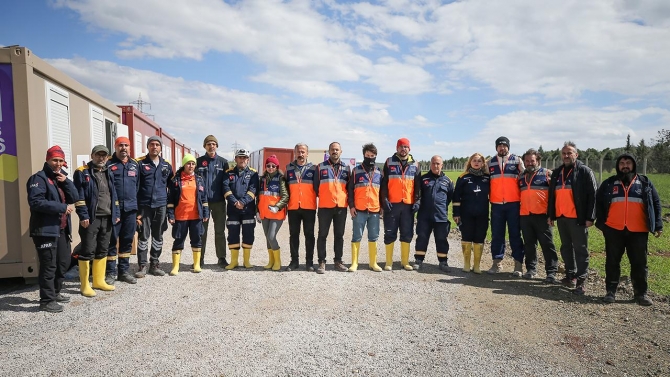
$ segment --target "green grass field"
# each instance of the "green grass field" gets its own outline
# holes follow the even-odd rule
[[[649,282],[650,290],[658,294],[666,295],[670,295],[670,229],[664,228],[664,234],[659,238],[655,238],[650,234],[648,246],[649,254],[648,264],[649,268]],[[589,230],[589,249],[591,253],[590,266],[597,271],[603,277],[605,273],[605,241],[601,232],[594,227]],[[661,203],[667,208],[663,208],[663,214],[666,215],[670,213],[669,205],[670,207],[670,175],[664,175],[650,174],[649,177],[661,197]],[[622,269],[622,275],[628,275],[630,271],[628,259],[625,255],[621,263]],[[555,226],[554,231],[554,240],[558,252],[561,244],[558,231]],[[453,180],[455,185],[456,180],[461,173],[459,172],[445,172]],[[491,237],[490,227],[486,238],[490,241]],[[454,213],[450,207],[450,214]]]

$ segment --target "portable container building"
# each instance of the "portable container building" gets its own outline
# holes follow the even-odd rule
[[[174,171],[178,170],[177,169],[175,162],[174,156],[174,152],[176,147],[175,143],[175,139],[162,129],[161,130],[161,138],[163,143],[162,150],[162,155],[163,159],[164,159],[170,163]]]
[[[294,160],[294,150],[291,148],[285,148],[265,147],[257,151],[251,152],[250,157],[249,166],[255,169],[260,173],[264,172],[265,159],[272,155],[276,155],[279,160],[279,167],[282,172],[284,172],[287,165]],[[234,160],[231,165],[234,165]]]
[[[122,112],[122,123],[129,127],[129,138],[131,142],[131,156],[136,159],[147,154],[147,143],[150,136],[161,136],[161,131],[160,126],[133,106],[129,105],[119,105]]]
[[[50,146],[58,145],[64,150],[70,176],[79,164],[89,161],[92,147],[102,143],[112,150],[113,141],[118,134],[128,133],[127,127],[121,125],[121,110],[115,105],[36,56],[28,48],[16,46],[0,47],[0,278],[17,277],[32,279],[38,276],[38,259],[29,231],[30,212],[25,185],[31,175],[43,168],[46,151]],[[73,245],[79,242],[77,230],[78,217],[73,213]]]

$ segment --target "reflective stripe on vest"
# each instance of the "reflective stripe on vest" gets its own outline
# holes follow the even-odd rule
[[[612,190],[611,194],[612,200],[609,209],[606,225],[614,229],[621,230],[625,228],[632,232],[648,232],[647,217],[645,211],[643,197],[643,187],[636,175],[627,189],[620,180],[616,180],[612,186]]]
[[[520,201],[520,215],[541,214],[546,214],[548,206],[548,197],[549,181],[547,178],[547,172],[544,168],[540,168],[531,176],[530,180],[526,180],[526,177],[524,173],[519,179]]]
[[[414,178],[419,168],[417,162],[408,162],[404,169],[403,169],[400,161],[394,161],[392,156],[386,162],[389,171],[388,182],[388,200],[392,203],[398,203],[402,202],[408,204],[414,204]]]
[[[260,191],[258,197],[258,209],[261,219],[285,220],[286,215],[286,210],[283,208],[276,213],[271,212],[268,207],[270,206],[274,206],[281,200],[280,181],[280,175],[278,174],[268,180],[265,176],[261,179],[260,186]]]
[[[318,164],[317,174],[319,174],[319,190],[318,195],[319,199],[318,204],[318,208],[333,208],[337,207],[344,208],[348,207],[347,202],[347,191],[346,186],[349,176],[349,172],[346,166],[341,163],[337,165],[338,169],[337,176],[329,160]]]
[[[502,168],[498,160],[498,156],[493,156],[489,162],[490,182],[490,203],[500,204],[510,202],[516,202],[520,201],[520,193],[517,180],[519,175],[521,162],[518,156],[512,154],[508,156],[506,161],[502,163]]]
[[[572,173],[574,168],[571,169],[566,176],[564,167],[560,175],[557,179],[555,191],[556,197],[555,207],[556,217],[577,218],[576,210],[574,202],[573,192],[571,184],[573,177]]]
[[[317,206],[316,194],[314,190],[313,183],[314,176],[313,164],[307,163],[304,167],[302,174],[300,169],[297,165],[291,164],[287,165],[286,170],[286,178],[289,194],[289,201],[287,207],[288,210],[306,209],[315,210]]]
[[[364,170],[361,165],[357,165],[353,172],[353,175],[351,179],[354,179],[354,205],[357,210],[375,212],[380,212],[379,193],[382,176],[380,170],[376,166],[371,174]]]

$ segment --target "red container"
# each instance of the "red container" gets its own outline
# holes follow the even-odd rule
[[[181,167],[181,163],[185,153],[184,150],[184,144],[177,140],[175,140],[175,151],[174,155],[175,159],[175,169],[177,169]]]
[[[118,105],[122,110],[122,123],[129,127],[129,136],[131,144],[130,148],[131,152],[130,153],[133,158],[138,158],[145,155],[147,151],[146,145],[150,136],[161,136],[161,130],[159,125],[131,105]]]
[[[279,160],[279,167],[282,172],[285,172],[286,166],[295,159],[294,153],[294,149],[290,148],[265,147],[250,154],[250,159],[249,166],[257,170],[261,175],[265,170],[265,159],[274,154]],[[231,165],[235,165],[233,161]]]
[[[162,133],[161,138],[163,142],[162,151],[162,156],[165,160],[169,162],[173,168],[175,172],[177,168],[175,162],[175,150],[176,146],[174,137],[171,136],[163,130],[161,130]]]

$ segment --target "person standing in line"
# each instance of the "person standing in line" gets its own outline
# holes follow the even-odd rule
[[[397,141],[395,154],[386,160],[383,170],[383,178],[380,190],[380,198],[384,219],[384,241],[386,252],[386,262],[384,270],[392,271],[394,244],[400,231],[401,265],[406,270],[414,270],[409,263],[410,244],[414,235],[414,215],[419,207],[414,207],[415,183],[416,178],[421,176],[421,171],[418,164],[410,153],[410,141],[406,138],[402,138]]]
[[[72,181],[67,178],[67,172],[62,169],[66,165],[64,153],[60,146],[55,145],[47,150],[46,159],[42,170],[31,176],[26,184],[30,209],[29,231],[36,248],[39,264],[38,278],[40,299],[39,304],[39,310],[52,313],[63,312],[63,306],[59,304],[69,302],[70,298],[61,294],[63,282],[70,263],[71,245],[71,214],[74,209],[74,204],[78,198],[77,191]]]
[[[197,158],[196,165],[197,173],[205,180],[205,187],[208,197],[209,208],[211,216],[211,220],[203,223],[204,228],[202,238],[201,258],[200,265],[204,267],[204,259],[206,251],[209,224],[214,222],[215,240],[214,238],[216,255],[218,259],[217,265],[224,269],[228,264],[226,257],[226,201],[223,197],[223,181],[225,177],[225,172],[230,168],[227,160],[217,154],[218,144],[218,140],[214,135],[209,135],[204,139],[203,146],[206,150],[206,154]]]
[[[167,205],[168,197],[167,192],[168,184],[174,176],[172,166],[160,156],[162,148],[162,140],[157,136],[151,136],[147,142],[148,154],[136,160],[140,167],[140,187],[137,200],[139,209],[136,220],[139,234],[137,250],[139,269],[135,274],[135,278],[144,278],[147,273],[156,276],[164,276],[165,272],[160,269],[159,258],[162,252],[163,240],[163,234],[167,228]],[[149,238],[151,238],[150,260],[148,260],[149,246]]]
[[[86,165],[79,167],[74,174],[74,184],[77,189],[79,199],[74,206],[80,221],[79,232],[81,239],[81,248],[78,260],[81,286],[80,287],[81,294],[86,297],[93,297],[97,295],[89,283],[89,262],[92,262],[93,288],[111,292],[116,288],[105,281],[107,257],[113,225],[120,222],[120,212],[118,199],[112,176],[109,172],[106,164],[109,154],[107,147],[103,145],[97,145],[92,149],[90,162]]]
[[[596,180],[592,170],[578,160],[578,153],[575,143],[567,141],[561,151],[563,164],[553,171],[549,188],[548,211],[548,219],[549,225],[553,226],[556,221],[561,241],[560,253],[565,263],[566,277],[560,281],[565,286],[574,290],[573,294],[582,295],[586,292],[585,282],[588,276],[589,259],[588,242],[588,230],[594,223],[596,216],[595,206]]]
[[[431,159],[430,171],[417,178],[414,185],[415,189],[415,201],[414,208],[418,207],[417,226],[416,225],[417,238],[415,246],[415,262],[414,269],[421,271],[425,269],[423,265],[429,241],[430,234],[433,233],[440,270],[444,272],[449,272],[448,259],[449,244],[447,239],[451,224],[448,218],[448,208],[453,198],[454,188],[452,181],[442,172],[443,160],[440,156],[435,155]]]
[[[492,233],[491,248],[493,263],[488,273],[495,274],[502,272],[502,262],[505,251],[505,234],[506,228],[509,235],[509,241],[515,263],[513,276],[522,277],[524,252],[520,226],[520,193],[518,183],[518,177],[524,169],[523,161],[516,155],[509,152],[510,142],[507,137],[501,136],[495,141],[497,154],[488,163],[490,174],[491,229]]]
[[[654,302],[647,296],[648,282],[647,250],[649,232],[658,238],[663,234],[662,212],[659,194],[647,176],[636,173],[636,161],[633,155],[625,153],[616,158],[616,174],[602,182],[596,194],[596,225],[603,233],[605,239],[606,255],[606,272],[605,287],[607,292],[602,301],[608,303],[615,302],[620,276],[620,267],[622,256],[626,251],[631,267],[630,275],[634,291],[634,299],[637,304],[643,306],[651,306]]]
[[[293,271],[299,269],[300,227],[302,223],[305,240],[305,266],[307,271],[314,272],[313,261],[315,242],[314,228],[316,220],[317,197],[314,188],[315,169],[313,164],[307,161],[309,152],[308,145],[299,142],[294,148],[295,160],[287,165],[285,178],[289,193],[289,201],[287,207],[288,220],[290,239],[289,237],[291,261],[285,271]]]
[[[558,268],[558,258],[553,240],[553,227],[547,222],[548,192],[550,184],[551,171],[540,167],[541,156],[537,150],[531,148],[522,157],[525,167],[523,174],[519,177],[520,197],[520,222],[523,235],[526,266],[526,272],[522,278],[531,279],[537,276],[537,254],[536,245],[539,241],[545,261],[545,270],[546,274],[545,283],[556,284],[556,275]]]
[[[454,192],[453,207],[453,219],[460,229],[462,238],[462,250],[464,258],[463,272],[471,272],[471,256],[474,252],[472,271],[477,274],[481,274],[480,264],[489,223],[489,197],[490,179],[488,167],[484,157],[479,153],[474,153],[469,159],[463,172],[457,180]]]
[[[250,253],[254,240],[256,205],[256,197],[259,185],[259,176],[255,169],[248,167],[249,157],[249,152],[243,148],[236,152],[235,157],[236,166],[227,170],[223,185],[224,198],[228,201],[227,212],[228,246],[231,252],[231,263],[224,269],[231,270],[238,266],[239,250],[241,245],[243,251],[243,261],[245,269],[254,267],[250,262]],[[240,244],[240,231],[242,235],[242,241]]]
[[[201,248],[202,244],[201,237],[203,233],[203,224],[208,221],[210,214],[207,198],[207,194],[203,178],[195,174],[196,158],[190,154],[186,154],[182,160],[182,166],[176,173],[169,187],[169,200],[167,206],[167,213],[168,221],[172,226],[172,236],[174,240],[172,250],[172,269],[169,275],[174,276],[178,275],[180,259],[187,235],[190,235],[190,244],[192,249],[193,267],[192,272],[197,273],[201,272]]]
[[[285,208],[289,200],[289,196],[283,174],[279,169],[279,160],[274,154],[266,158],[265,165],[266,170],[260,180],[260,186],[257,209],[258,208],[257,221],[262,223],[263,230],[265,235],[269,258],[269,263],[263,268],[277,271],[281,269],[281,254],[279,245],[277,241],[277,235],[286,217],[286,212]]]
[[[136,284],[137,280],[130,272],[130,261],[133,239],[136,233],[137,201],[140,180],[139,173],[139,164],[129,156],[130,148],[129,138],[121,136],[115,140],[115,152],[107,163],[107,169],[112,178],[118,196],[121,221],[113,225],[113,232],[108,249],[106,273],[106,283],[111,285],[117,280],[130,284]],[[117,257],[118,259],[118,273],[117,270]]]
[[[379,236],[380,214],[381,210],[379,198],[379,193],[382,177],[381,171],[375,164],[377,149],[373,143],[363,144],[363,163],[357,165],[352,172],[348,185],[348,201],[349,209],[353,222],[352,251],[352,263],[348,271],[353,272],[357,270],[360,245],[364,230],[367,225],[368,246],[370,263],[370,269],[376,272],[383,271],[377,264],[377,240]]]
[[[319,164],[316,168],[314,183],[314,190],[318,196],[318,216],[319,226],[317,242],[317,247],[319,266],[316,271],[317,274],[324,274],[326,266],[326,242],[331,223],[333,224],[334,242],[334,266],[337,271],[345,272],[349,269],[342,263],[343,249],[343,237],[345,230],[348,200],[347,195],[347,184],[351,174],[345,163],[340,160],[342,150],[339,142],[332,142],[329,146],[329,159]]]

